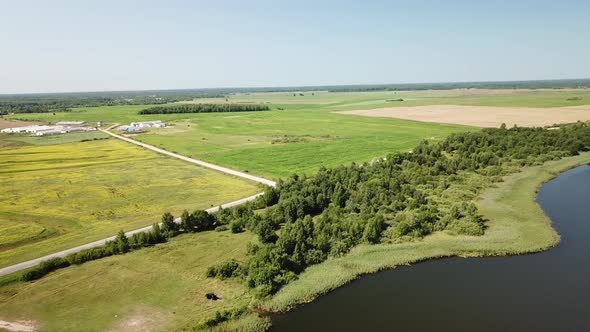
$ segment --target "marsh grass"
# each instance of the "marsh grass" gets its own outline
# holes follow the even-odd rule
[[[356,247],[347,255],[337,258],[332,258],[321,264],[312,266],[300,275],[299,279],[287,285],[270,299],[262,302],[258,306],[261,310],[269,312],[283,312],[303,303],[309,302],[321,295],[350,282],[362,275],[415,263],[430,259],[454,256],[463,257],[476,257],[527,254],[549,249],[559,243],[559,236],[551,226],[550,222],[536,202],[535,198],[538,187],[563,171],[588,162],[590,158],[590,153],[585,153],[578,156],[548,162],[541,166],[529,167],[520,172],[505,177],[503,182],[490,187],[478,196],[477,205],[487,221],[487,230],[484,236],[456,236],[438,232],[419,241],[394,244],[362,245]]]

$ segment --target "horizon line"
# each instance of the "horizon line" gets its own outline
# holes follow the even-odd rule
[[[145,89],[113,90],[93,90],[63,91],[41,92],[34,92],[0,93],[0,97],[13,96],[51,95],[70,94],[108,93],[121,93],[130,92],[134,93],[147,92],[172,91],[196,91],[219,90],[234,90],[277,89],[292,89],[289,91],[296,91],[296,89],[315,89],[339,87],[400,86],[424,85],[463,84],[500,83],[550,82],[571,81],[590,81],[590,77],[583,77],[579,78],[562,78],[540,79],[499,80],[479,81],[468,80],[466,81],[441,81],[419,82],[378,83],[344,84],[299,85],[281,85],[271,86],[267,85],[253,86],[237,86],[197,88],[167,88]]]

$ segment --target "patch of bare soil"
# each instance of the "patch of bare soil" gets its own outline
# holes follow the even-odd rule
[[[129,314],[120,316],[120,318],[108,332],[154,332],[162,330],[168,321],[169,315],[162,312],[145,307],[132,309]]]
[[[29,126],[34,125],[45,124],[44,122],[32,121],[27,121],[11,120],[0,118],[0,129],[16,127]]]
[[[395,118],[427,122],[432,122],[482,127],[499,127],[503,122],[509,127],[515,125],[526,127],[537,127],[550,126],[556,124],[590,120],[590,105],[568,107],[544,108],[504,107],[474,106],[444,105],[430,105],[428,106],[400,107],[350,111],[341,111],[335,112],[340,114],[359,115],[363,116]]]
[[[33,321],[20,321],[10,322],[8,321],[0,320],[0,329],[1,329],[13,332],[31,332],[35,331],[35,326]]]

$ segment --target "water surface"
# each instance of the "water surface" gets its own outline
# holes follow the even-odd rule
[[[365,276],[314,301],[273,319],[273,332],[304,331],[536,331],[590,331],[590,166],[584,166],[565,172],[543,186],[537,197],[538,202],[552,221],[562,240],[559,246],[549,251],[537,254],[521,256],[470,259],[452,258],[429,261],[411,266]]]

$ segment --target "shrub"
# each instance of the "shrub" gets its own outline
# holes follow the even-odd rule
[[[215,231],[218,232],[227,231],[229,229],[227,225],[220,225],[215,228]]]
[[[448,225],[447,229],[453,233],[464,235],[480,236],[484,234],[484,227],[483,223],[477,222],[471,217],[466,217],[452,222]]]
[[[244,226],[242,221],[240,220],[235,220],[231,222],[230,223],[230,229],[232,233],[240,233],[244,231]]]
[[[21,275],[21,280],[26,281],[30,281],[38,279],[55,270],[66,267],[70,265],[69,261],[60,257],[56,257],[58,258],[53,258],[43,262],[38,265],[32,269],[25,272]]]
[[[218,325],[223,322],[235,319],[241,316],[245,312],[245,308],[237,308],[239,309],[216,311],[214,316],[210,318],[206,319],[199,324],[194,330],[198,330],[209,329]]]
[[[233,260],[228,260],[230,261],[223,262],[217,265],[209,267],[206,272],[206,276],[210,278],[217,278],[222,280],[230,278],[239,276],[241,272],[241,266],[237,261]]]

